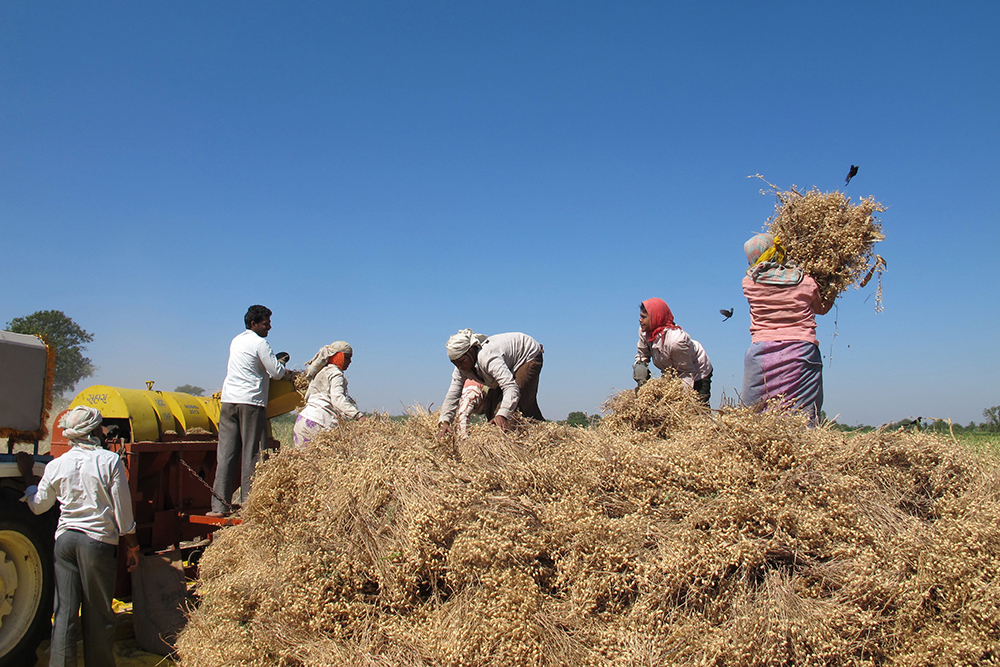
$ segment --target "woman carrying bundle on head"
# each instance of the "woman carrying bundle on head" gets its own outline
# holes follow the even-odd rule
[[[347,393],[347,381],[344,373],[351,363],[353,351],[349,344],[343,341],[337,341],[320,349],[307,366],[306,375],[310,380],[304,399],[305,403],[296,420],[293,430],[294,446],[303,447],[321,430],[336,427],[340,418],[363,420],[364,416],[358,409],[353,398]]]
[[[770,400],[777,400],[805,411],[813,425],[818,423],[823,400],[822,361],[815,332],[816,327],[815,314],[826,314],[832,307],[835,295],[826,302],[821,299],[819,286],[815,280],[786,259],[786,252],[779,239],[771,234],[761,233],[748,240],[744,247],[749,266],[743,279],[743,291],[750,305],[752,342],[745,356],[742,402],[748,406],[762,406]]]
[[[709,357],[699,342],[694,340],[674,322],[672,312],[666,302],[658,298],[650,298],[640,304],[640,324],[639,337],[633,371],[633,377],[640,388],[650,377],[648,366],[650,359],[661,372],[669,368],[674,370],[682,381],[699,395],[700,399],[706,406],[710,405],[712,366]]]

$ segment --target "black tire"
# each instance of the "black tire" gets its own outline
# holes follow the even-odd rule
[[[53,549],[54,535],[51,515],[34,516],[23,503],[0,502],[0,597],[0,667],[20,667],[37,664],[36,651],[39,644],[50,636],[54,591]]]

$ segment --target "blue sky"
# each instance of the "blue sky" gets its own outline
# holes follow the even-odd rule
[[[713,404],[739,390],[750,317],[739,285],[745,266],[741,244],[767,221],[774,203],[748,175],[760,172],[777,185],[841,189],[850,164],[861,166],[846,192],[884,203],[885,313],[875,313],[871,287],[846,293],[818,328],[825,361],[826,411],[847,423],[881,423],[915,415],[981,421],[983,409],[1000,403],[996,253],[1000,240],[995,191],[1000,180],[1000,57],[994,41],[1000,6],[994,3],[374,2],[38,2],[0,3],[0,228],[8,259],[0,281],[0,324],[40,309],[61,309],[96,337],[87,352],[99,369],[89,383],[170,389],[185,382],[216,390],[224,378],[228,345],[250,303],[273,309],[271,344],[301,365],[322,345],[343,338],[356,347],[349,388],[362,407],[398,413],[411,404],[440,406],[451,371],[443,343],[455,330],[525,331],[546,347],[538,404],[549,419],[576,410],[594,413],[611,392],[631,387],[639,301],[657,295],[670,303],[678,323],[705,346],[715,367]],[[737,315],[724,323],[717,310],[731,307]]]

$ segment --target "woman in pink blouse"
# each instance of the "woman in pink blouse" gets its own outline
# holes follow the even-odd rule
[[[816,326],[815,315],[828,313],[834,301],[823,302],[816,281],[797,267],[785,261],[785,251],[778,239],[770,234],[758,234],[746,242],[744,248],[750,266],[743,280],[743,291],[750,305],[752,342],[746,353],[742,398],[744,405],[761,406],[772,400],[801,409],[809,416],[811,425],[818,423],[823,401],[822,361],[815,332]]]

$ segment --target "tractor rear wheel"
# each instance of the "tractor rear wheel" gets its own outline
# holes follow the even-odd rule
[[[40,642],[49,637],[54,594],[53,549],[53,538],[47,521],[33,515],[22,506],[3,504],[0,508],[0,667],[21,667],[35,664],[37,648]]]

